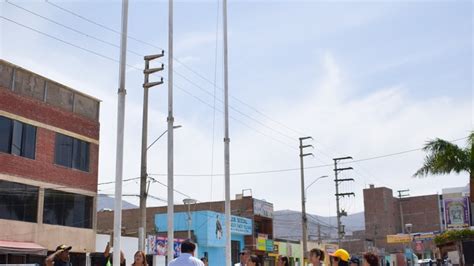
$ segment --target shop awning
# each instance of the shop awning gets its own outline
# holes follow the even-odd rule
[[[26,242],[8,241],[0,240],[0,254],[27,254],[42,255],[46,255],[48,250],[44,247],[35,243],[31,242]]]

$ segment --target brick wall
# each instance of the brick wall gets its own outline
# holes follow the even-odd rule
[[[413,225],[412,232],[424,232],[437,231],[441,230],[440,225],[440,215],[438,201],[438,195],[427,195],[425,196],[410,197],[402,200],[403,214],[405,223],[410,223]]]
[[[138,229],[140,221],[140,211],[137,207],[137,209],[122,210],[122,227],[124,230],[124,235],[131,236],[138,236]],[[245,197],[241,200],[232,200],[231,203],[232,215],[234,215],[249,218],[253,220],[253,199],[250,197]],[[97,231],[100,233],[110,233],[113,229],[113,222],[114,216],[113,212],[99,212],[97,216]],[[196,211],[209,210],[217,212],[224,213],[224,203],[222,200],[217,202],[212,202],[198,203],[191,206],[191,211]],[[167,213],[167,206],[161,207],[148,207],[146,220],[147,228],[146,232],[154,232],[154,222],[155,214],[163,213]],[[187,212],[187,206],[183,205],[174,205],[174,212]]]
[[[34,99],[79,115],[92,120],[98,121],[100,104],[99,100],[68,87],[46,78],[42,76],[0,59],[0,86],[26,98]]]
[[[348,251],[352,256],[357,255],[361,255],[365,252],[367,251],[366,243],[365,239],[353,239],[351,240],[346,240],[341,242],[341,248],[342,248]]]
[[[37,127],[36,152],[34,160],[9,154],[0,153],[0,172],[5,174],[17,176],[34,180],[47,182],[64,186],[78,188],[95,192],[97,191],[98,168],[98,156],[99,148],[97,144],[90,143],[89,172],[86,172],[65,167],[54,164],[54,156],[55,132],[45,128]],[[100,123],[47,104],[34,99],[17,95],[6,89],[0,87],[0,110],[28,119],[71,132],[96,140],[99,140],[99,124]]]
[[[392,190],[387,188],[382,187],[378,188],[364,189],[363,193],[364,195],[365,223],[365,230],[367,235],[371,238],[379,236],[385,236],[388,234],[395,234],[399,232],[399,210],[396,199],[392,195]]]
[[[14,93],[5,88],[0,87],[0,110],[1,110],[39,122],[79,134],[92,139],[99,140],[99,129],[100,127],[98,122],[73,113],[34,99],[21,96]]]
[[[400,200],[394,197],[391,189],[383,187],[372,187],[368,189],[364,189],[364,198],[366,237],[375,241],[376,248],[384,248],[388,251],[401,251],[406,246],[403,244],[388,244],[386,241],[386,235],[397,234],[402,232],[402,226],[400,216]],[[440,226],[438,200],[438,195],[420,196],[403,198],[401,202],[403,210],[403,216],[405,224],[411,223],[413,225],[412,230],[413,233],[422,232],[430,232],[440,230]],[[433,245],[430,240],[425,246],[431,248]]]

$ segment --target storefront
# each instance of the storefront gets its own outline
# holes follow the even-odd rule
[[[174,231],[185,231],[190,230],[194,239],[198,245],[198,251],[195,257],[207,257],[209,261],[209,266],[218,266],[225,265],[225,232],[226,228],[225,223],[225,214],[212,211],[197,211],[188,213],[184,212],[179,213],[175,213],[174,220]],[[232,263],[237,263],[239,259],[238,253],[244,248],[244,237],[247,235],[252,235],[252,220],[250,219],[237,216],[232,216],[231,221],[231,237],[232,259]],[[155,226],[158,233],[167,232],[167,214],[155,214]]]
[[[276,260],[274,256],[273,258],[270,254],[274,252],[274,241],[271,239],[269,239],[267,234],[258,234],[256,240],[256,244],[255,242],[256,249],[255,254],[260,258],[263,263],[264,266],[272,266],[276,265]]]
[[[303,266],[302,262],[303,260],[302,245],[296,241],[276,240],[273,243],[273,251],[268,253],[268,257],[272,259],[276,263],[279,256],[286,256],[289,258],[291,266]],[[323,250],[327,254],[335,252],[338,248],[338,245],[334,244],[319,244],[316,242],[308,242],[308,250],[315,248]],[[324,264],[329,266],[329,256],[325,256]]]
[[[288,257],[290,262],[290,266],[301,266],[302,256],[301,250],[302,248],[299,242],[295,241],[281,241],[275,240],[274,243],[274,250],[276,250],[272,253],[268,255],[275,258],[279,256],[284,256]]]

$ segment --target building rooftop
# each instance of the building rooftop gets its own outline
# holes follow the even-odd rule
[[[42,76],[1,59],[0,60],[0,88],[8,89],[14,93],[31,98],[62,109],[82,116],[95,121],[99,121],[99,114],[100,100]]]

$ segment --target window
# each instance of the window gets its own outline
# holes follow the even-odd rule
[[[35,158],[36,134],[36,127],[14,120],[4,117],[0,116],[0,152],[3,152],[12,154],[33,159]]]
[[[92,197],[50,189],[45,189],[44,203],[43,222],[46,224],[50,224],[84,228],[92,228]]]
[[[89,143],[79,140],[62,134],[56,133],[55,154],[55,163],[67,167],[77,169],[84,171],[89,171]]]
[[[11,147],[11,134],[12,120],[4,117],[0,116],[0,150],[1,152],[10,153]]]
[[[37,217],[38,191],[39,191],[38,187],[26,185],[24,184],[0,180],[0,218],[5,219],[22,221],[31,222],[37,222]]]

